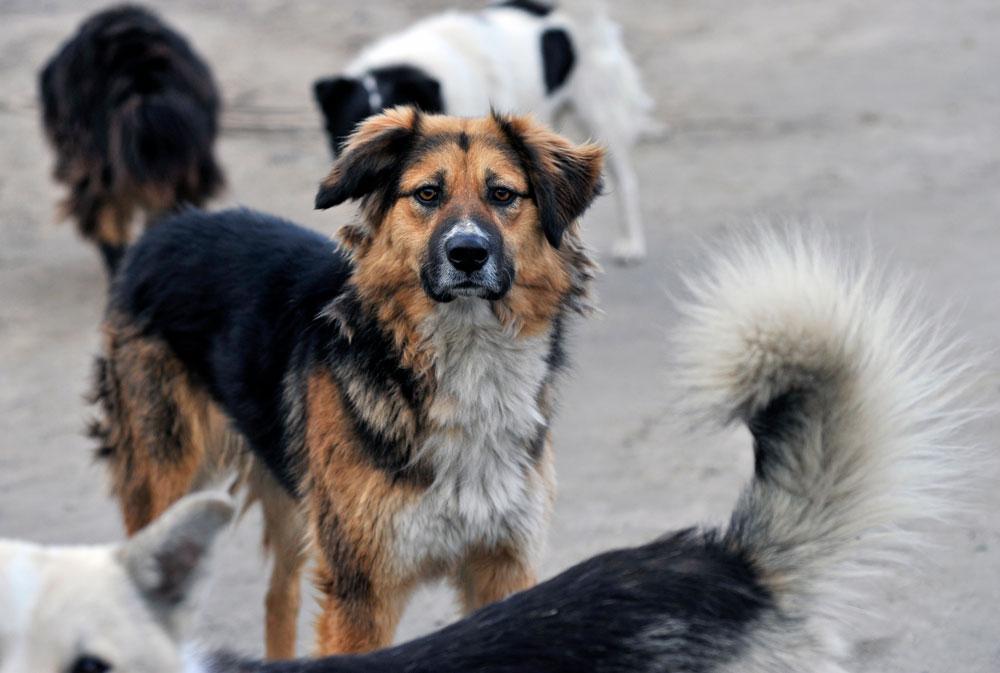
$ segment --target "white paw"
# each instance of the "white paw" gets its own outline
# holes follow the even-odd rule
[[[615,262],[622,265],[636,264],[645,258],[646,254],[646,249],[645,244],[641,241],[636,241],[632,239],[623,239],[615,242],[612,249],[612,255]]]

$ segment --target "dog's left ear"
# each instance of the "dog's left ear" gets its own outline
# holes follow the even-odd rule
[[[602,147],[591,143],[576,145],[528,117],[500,115],[494,112],[493,117],[510,145],[520,159],[527,173],[538,210],[543,231],[547,239],[555,248],[559,248],[564,233],[583,213],[600,193],[603,184],[601,175],[605,151]]]
[[[227,495],[206,493],[186,496],[119,548],[119,558],[139,592],[162,617],[171,622],[180,608],[185,605],[204,576],[213,541],[233,516],[234,508]]]
[[[397,185],[404,162],[419,131],[420,113],[415,108],[398,107],[390,109],[379,115],[367,118],[350,137],[328,176],[321,183],[315,201],[316,209],[326,209],[340,204],[348,200],[367,199],[376,195],[391,196]],[[381,206],[387,205],[383,197]]]

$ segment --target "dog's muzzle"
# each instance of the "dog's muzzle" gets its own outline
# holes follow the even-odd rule
[[[429,295],[437,301],[447,302],[459,297],[476,297],[492,300],[500,299],[509,290],[513,271],[505,257],[500,233],[494,226],[468,219],[446,224],[431,237],[427,260],[421,273],[424,286]]]

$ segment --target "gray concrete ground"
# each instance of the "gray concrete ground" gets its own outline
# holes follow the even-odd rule
[[[912,273],[925,285],[928,309],[954,304],[958,329],[985,350],[1000,347],[1000,43],[1000,5],[995,0],[659,1],[608,3],[621,23],[672,136],[644,145],[637,153],[652,255],[637,268],[609,268],[599,284],[605,316],[577,325],[576,365],[555,430],[561,493],[543,569],[546,576],[600,550],[647,540],[668,528],[723,519],[752,463],[745,433],[680,433],[662,386],[670,377],[664,334],[674,320],[667,294],[677,289],[677,269],[699,264],[695,245],[755,217],[823,221],[845,241],[870,241],[879,260]],[[96,254],[51,215],[59,191],[49,180],[50,157],[39,132],[34,89],[36,70],[52,50],[99,1],[1,0],[0,13],[0,535],[74,543],[118,538],[119,521],[80,431],[90,412],[83,401],[103,303],[104,281]],[[264,1],[206,3],[178,0],[159,7],[213,63],[229,107],[220,149],[232,186],[223,202],[256,206],[329,232],[350,216],[349,207],[329,214],[311,211],[314,186],[330,163],[308,92],[313,77],[332,71],[368,39],[449,2]],[[1000,671],[1000,492],[996,467],[984,470],[983,506],[972,511],[965,526],[934,528],[935,541],[903,587],[873,587],[871,598],[888,618],[859,629],[853,669],[863,671]],[[250,652],[260,652],[264,561],[257,550],[258,521],[253,513],[227,538],[201,632],[208,639]],[[456,616],[450,595],[442,588],[421,592],[401,627],[400,638],[426,632]],[[603,202],[585,220],[590,239],[606,251],[616,211]],[[1000,422],[990,415],[972,429],[986,448],[995,446]],[[987,406],[997,401],[1000,375],[990,362],[981,387]],[[311,640],[306,614],[301,642],[306,650]]]

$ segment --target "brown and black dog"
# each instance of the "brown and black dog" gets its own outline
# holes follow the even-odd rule
[[[148,231],[129,253],[112,292],[96,383],[104,418],[96,426],[129,533],[147,524],[178,498],[233,467],[241,468],[251,496],[263,502],[266,541],[276,558],[267,599],[267,653],[278,658],[294,654],[298,579],[308,539],[313,546],[323,607],[316,627],[319,653],[365,651],[389,644],[412,589],[429,578],[449,577],[467,612],[534,584],[537,554],[555,493],[549,430],[557,376],[565,366],[564,332],[567,319],[590,308],[588,290],[596,268],[580,240],[576,221],[600,190],[603,152],[597,145],[574,145],[528,118],[500,116],[472,119],[428,115],[398,107],[363,123],[319,189],[317,208],[360,200],[362,220],[340,230],[340,244],[278,219],[249,211],[181,214]]]
[[[82,235],[98,245],[109,272],[113,272],[129,240],[130,221],[136,208],[146,213],[148,221],[183,204],[201,205],[221,188],[224,179],[211,151],[218,125],[219,96],[209,68],[182,37],[146,9],[126,5],[102,11],[88,18],[43,68],[39,81],[44,130],[56,153],[55,178],[71,190],[61,207],[66,216],[73,216]]]

